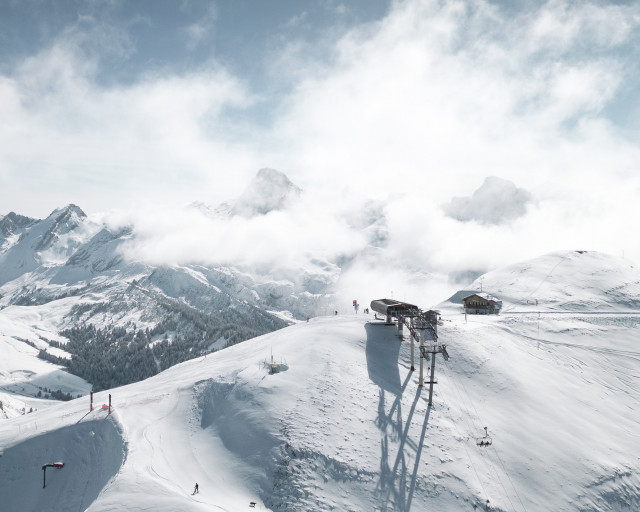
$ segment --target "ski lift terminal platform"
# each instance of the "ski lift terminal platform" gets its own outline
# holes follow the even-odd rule
[[[374,300],[369,304],[372,310],[385,316],[385,323],[391,326],[393,317],[397,317],[398,334],[401,338],[405,338],[402,332],[404,325],[409,329],[411,336],[410,348],[411,352],[411,371],[415,371],[414,360],[414,342],[419,343],[420,357],[420,373],[418,385],[423,386],[424,382],[423,361],[431,359],[431,370],[428,383],[430,387],[428,405],[432,406],[433,386],[438,381],[435,377],[435,356],[440,352],[446,361],[450,358],[444,344],[438,342],[438,336],[437,329],[439,317],[439,312],[434,310],[422,311],[417,305],[385,298]],[[430,342],[427,346],[424,341]]]
[[[407,317],[417,316],[419,314],[420,310],[418,306],[404,302],[396,301],[397,300],[382,298],[384,299],[373,300],[370,304],[371,309],[375,312],[385,316],[387,325],[392,323],[392,317],[402,316]]]

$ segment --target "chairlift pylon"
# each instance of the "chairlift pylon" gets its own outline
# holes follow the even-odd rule
[[[492,440],[487,431],[488,427],[484,426],[485,433],[484,437],[476,439],[476,444],[481,447],[484,447],[492,445]]]

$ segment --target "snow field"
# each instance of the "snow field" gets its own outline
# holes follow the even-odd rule
[[[364,315],[318,318],[251,340],[205,357],[185,362],[143,382],[96,394],[95,404],[105,403],[111,392],[115,406],[112,418],[118,422],[127,451],[126,460],[87,509],[93,512],[118,509],[171,511],[244,510],[255,500],[258,509],[279,511],[340,510],[357,511],[482,510],[489,499],[493,511],[624,511],[640,507],[637,391],[640,387],[640,355],[637,350],[638,318],[631,315],[546,314],[509,315],[465,318],[457,308],[444,309],[439,334],[452,359],[436,358],[434,408],[427,407],[428,387],[417,387],[418,372],[409,372],[409,342],[398,340],[396,327],[371,324]],[[54,444],[66,427],[95,417],[103,411],[88,414],[88,399],[82,398],[0,424],[0,446],[5,453],[17,446],[30,446],[45,430]],[[29,480],[42,466],[26,460],[24,465],[11,464],[17,479]],[[272,358],[286,360],[289,370],[269,376],[261,363]],[[494,444],[486,449],[475,445],[487,425]],[[122,442],[116,438],[110,451],[122,453]],[[0,471],[6,471],[5,456],[0,457]],[[198,481],[200,494],[190,494]],[[38,432],[29,427],[37,420]]]

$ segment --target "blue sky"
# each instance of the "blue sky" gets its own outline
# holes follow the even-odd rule
[[[18,2],[3,2],[0,6],[1,59],[3,72],[10,74],[24,59],[65,41],[85,57],[96,61],[98,65],[93,78],[96,84],[103,87],[132,84],[149,74],[171,74],[182,75],[218,64],[248,83],[251,88],[277,95],[291,86],[269,67],[274,55],[295,41],[305,46],[305,52],[315,59],[328,58],[330,37],[338,37],[351,27],[381,19],[389,8],[389,0],[317,1],[280,0],[275,2],[238,0],[204,1],[200,0],[72,1],[27,0]]]
[[[211,119],[206,119],[209,106],[204,89],[211,85],[211,100],[217,126],[224,124],[223,134],[246,139],[274,122],[275,112],[296,86],[295,69],[287,67],[287,57],[299,67],[301,61],[324,63],[333,57],[332,43],[354,27],[381,20],[389,8],[389,2],[376,0],[298,2],[154,0],[140,1],[26,1],[0,3],[0,71],[14,96],[3,104],[9,115],[13,114],[11,100],[18,102],[19,125],[26,121],[25,137],[35,124],[49,132],[39,137],[63,138],[57,150],[54,143],[35,159],[29,144],[3,167],[4,175],[32,190],[33,196],[8,193],[3,199],[3,212],[13,209],[40,216],[80,191],[75,200],[90,210],[97,190],[105,196],[97,208],[124,204],[149,177],[150,167],[157,164],[161,175],[165,166],[159,163],[138,165],[144,157],[107,159],[78,148],[75,156],[56,163],[61,152],[69,156],[69,146],[82,143],[77,131],[105,136],[99,143],[102,151],[122,151],[122,144],[110,143],[108,134],[100,134],[90,105],[77,105],[71,95],[84,95],[88,103],[111,95],[146,94],[140,90],[158,84],[168,104],[176,95],[178,104],[188,94],[170,89],[197,83],[204,111],[188,113],[201,116],[203,136],[215,136],[206,132]],[[198,181],[191,178],[188,161],[183,169],[169,169],[169,180],[198,190]],[[43,127],[39,113],[51,107],[50,101],[59,104],[53,121]],[[242,187],[257,168],[243,168],[235,190]],[[223,88],[223,98],[216,98],[218,85]]]
[[[196,200],[214,204],[238,196],[260,167],[275,167],[316,198],[318,205],[342,215],[348,207],[358,210],[367,198],[386,201],[390,230],[397,226],[398,247],[411,252],[427,250],[436,238],[444,249],[430,258],[448,263],[462,245],[500,249],[509,259],[575,246],[640,257],[640,244],[629,240],[628,230],[638,219],[630,208],[640,196],[638,70],[640,59],[640,7],[634,2],[512,2],[411,0],[387,1],[83,1],[2,1],[0,5],[0,214],[14,211],[39,218],[72,201],[90,213],[136,207],[177,207]],[[470,198],[489,175],[510,181],[530,198],[525,214],[504,224],[488,226],[452,219],[442,208],[456,197]],[[413,246],[405,227],[421,224],[425,241]]]

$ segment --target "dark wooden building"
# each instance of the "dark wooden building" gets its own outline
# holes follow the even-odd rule
[[[463,297],[462,299],[465,313],[474,314],[498,314],[502,308],[502,301],[486,293],[480,292]]]

